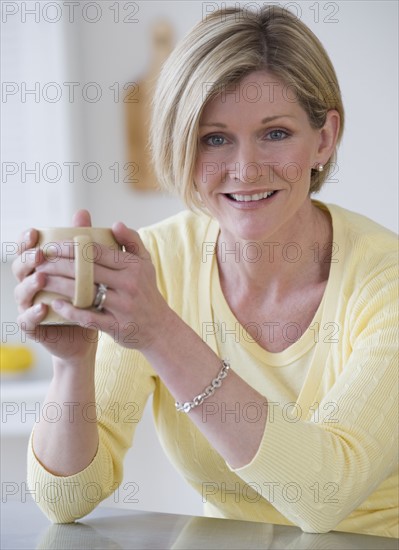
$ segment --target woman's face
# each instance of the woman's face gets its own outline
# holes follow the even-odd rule
[[[262,240],[276,234],[281,234],[281,230],[296,231],[301,210],[310,208],[309,192],[311,169],[327,160],[323,156],[323,130],[316,130],[311,127],[306,113],[296,100],[292,88],[281,83],[272,75],[264,71],[258,71],[250,74],[237,84],[231,86],[205,106],[200,122],[198,156],[195,169],[195,183],[202,200],[210,212],[219,222],[223,234],[246,240]]]

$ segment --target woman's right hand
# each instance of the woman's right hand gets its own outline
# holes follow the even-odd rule
[[[60,412],[58,421],[49,421],[42,412],[39,422],[35,425],[32,443],[34,455],[45,469],[57,476],[69,476],[81,471],[91,463],[96,453],[99,443],[97,423],[87,417],[86,406],[95,403],[95,357],[97,345],[97,332],[77,325],[39,325],[46,315],[48,306],[43,304],[33,305],[34,297],[38,291],[48,288],[51,284],[50,276],[36,269],[45,261],[44,253],[38,247],[38,231],[32,228],[22,237],[19,248],[20,253],[13,263],[13,272],[18,281],[15,291],[15,296],[19,311],[18,322],[22,331],[29,337],[39,342],[52,354],[54,371],[43,407],[50,403],[56,403]],[[79,211],[74,217],[73,226],[90,226],[90,214],[86,211]],[[69,405],[74,404],[73,421],[71,421]]]
[[[47,314],[48,306],[44,304],[33,305],[34,296],[41,290],[45,289],[48,275],[42,272],[34,270],[45,260],[42,250],[37,248],[38,230],[32,229],[25,233],[20,242],[18,249],[20,253],[13,263],[12,268],[14,274],[19,282],[15,289],[15,298],[17,303],[19,315],[17,320],[21,331],[25,333],[27,337],[41,343],[52,355],[60,359],[81,364],[82,360],[94,359],[97,345],[97,334],[95,330],[75,325],[39,325]],[[73,222],[74,226],[90,226],[91,222],[89,212],[80,210],[74,217]]]

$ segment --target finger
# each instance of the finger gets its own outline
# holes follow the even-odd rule
[[[93,242],[89,243],[85,246],[84,256],[85,260],[94,264],[94,277],[96,281],[101,282],[108,285],[112,285],[114,272],[126,268],[129,264],[140,262],[139,257],[131,252],[123,251],[113,246],[108,246]],[[71,278],[75,278],[75,265],[74,260],[76,243],[66,241],[63,243],[52,243],[53,246],[47,248],[46,253],[46,261],[42,262],[37,268],[37,270],[54,275],[63,275]],[[106,268],[112,271],[107,273]]]
[[[22,233],[19,239],[18,244],[19,244],[18,249],[18,254],[22,253],[28,249],[35,247],[37,243],[39,235],[37,229],[31,228]]]
[[[37,244],[38,236],[38,232],[36,229],[30,228],[20,235],[18,243],[14,243],[13,251],[11,251],[17,255],[12,264],[12,271],[14,275],[18,280],[22,280],[26,274],[30,273],[35,268],[30,266],[26,263],[25,259],[21,260],[21,257],[25,255],[28,251],[32,254],[33,247]]]
[[[122,222],[118,222],[112,225],[112,230],[115,238],[119,244],[125,247],[126,251],[135,255],[143,259],[148,259],[150,256],[143,243],[137,231],[130,229],[124,224]]]
[[[50,282],[54,283],[53,279],[57,276],[57,285],[59,284],[62,291],[62,289],[62,284],[69,285],[64,288],[73,289],[75,284],[75,280],[74,263],[64,259],[60,259],[56,262],[45,262],[37,267],[37,273],[40,273],[48,277],[46,290],[50,290],[49,286]],[[93,286],[93,292],[96,291],[98,282],[104,284],[108,287],[114,287],[116,283],[115,276],[115,271],[116,270],[94,264],[94,280],[97,284]],[[61,291],[60,293],[66,295],[73,295],[73,291],[65,292]]]
[[[60,275],[71,279],[75,277],[75,264],[73,258],[63,257],[58,255],[50,258],[46,261],[42,262],[36,269],[37,272],[45,273],[49,275]]]
[[[115,319],[113,315],[105,310],[98,311],[91,309],[82,309],[74,307],[70,302],[62,300],[55,300],[51,303],[51,307],[64,318],[86,328],[91,328],[104,331],[109,330],[115,322]]]
[[[76,227],[91,227],[92,223],[91,222],[91,217],[89,211],[84,209],[79,209],[73,216],[73,226]]]
[[[32,306],[33,300],[38,291],[42,290],[46,286],[46,282],[47,276],[42,273],[35,273],[31,275],[24,278],[20,284],[16,286],[14,290],[14,294],[18,309],[20,313],[21,313]]]
[[[45,288],[46,291],[55,293],[64,296],[66,301],[72,303],[74,295],[74,280],[55,276],[48,276]],[[111,311],[119,311],[128,313],[132,310],[129,310],[128,303],[125,295],[121,296],[114,289],[107,288],[105,299],[103,302],[101,310],[93,310],[96,312],[103,314],[104,311],[110,312]],[[93,285],[92,298],[92,303],[94,303],[98,290],[98,284]]]
[[[22,314],[18,316],[17,321],[22,331],[24,331],[29,338],[36,338],[36,332],[38,328],[39,323],[44,319],[47,314],[48,308],[45,304],[37,304],[28,309]]]
[[[38,266],[44,262],[44,257],[43,252],[39,249],[28,249],[15,259],[12,265],[12,271],[14,275],[18,281],[22,281],[25,277],[31,274]]]
[[[54,276],[48,276],[47,281],[45,287],[45,291],[55,293],[64,296],[66,301],[73,302],[74,297],[75,293],[75,281],[64,277]],[[93,303],[98,289],[97,285],[93,285],[92,290],[92,296],[91,303]]]

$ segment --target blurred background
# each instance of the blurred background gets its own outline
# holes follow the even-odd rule
[[[67,1],[1,1],[2,124],[1,178],[1,281],[2,369],[1,464],[2,498],[25,499],[26,445],[51,373],[50,361],[38,344],[24,339],[16,324],[17,314],[13,299],[14,282],[10,268],[20,233],[26,228],[69,224],[76,208],[89,208],[95,226],[108,226],[118,219],[136,229],[162,219],[184,208],[180,200],[156,190],[145,146],[152,88],[163,59],[173,45],[197,22],[220,6],[239,4],[257,10],[266,2],[142,1]],[[346,129],[335,172],[317,198],[361,213],[396,232],[398,225],[398,71],[397,1],[363,1],[301,2],[279,2],[305,22],[321,40],[331,57],[339,78],[346,110]],[[126,456],[124,481],[119,491],[106,504],[139,509],[202,515],[201,497],[188,487],[164,457],[152,424],[151,407],[147,406],[142,423],[138,427],[134,448]]]

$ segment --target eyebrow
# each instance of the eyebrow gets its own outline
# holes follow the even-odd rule
[[[279,118],[296,118],[291,115],[281,114],[283,115],[277,115],[269,117],[266,117],[261,120],[261,124],[265,124]],[[199,127],[209,126],[214,127],[227,128],[226,124],[215,122],[213,123],[200,123]]]

